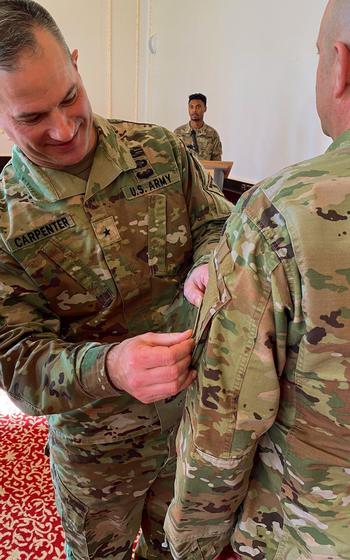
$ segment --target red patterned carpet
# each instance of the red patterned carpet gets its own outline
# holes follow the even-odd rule
[[[30,417],[18,412],[7,414],[2,414],[0,405],[0,432],[1,436],[0,455],[0,560],[65,560],[63,531],[55,506],[54,493],[50,475],[49,460],[44,454],[44,448],[47,437],[47,423],[45,417]]]
[[[1,436],[0,461],[0,560],[62,560],[66,558],[63,549],[63,532],[56,511],[52,486],[49,469],[49,460],[43,453],[47,432],[46,419],[29,417],[19,413],[0,416],[0,430]]]
[[[0,413],[0,432],[1,436],[0,457],[0,560],[66,560],[63,543],[63,531],[56,510],[54,496],[49,467],[49,459],[43,454],[47,435],[47,425],[45,417],[28,417],[18,412],[4,415]],[[236,557],[228,550],[220,556],[220,560],[230,560]]]

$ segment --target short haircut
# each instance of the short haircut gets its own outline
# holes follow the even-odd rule
[[[189,104],[192,100],[197,99],[201,100],[204,104],[206,107],[207,103],[207,99],[205,95],[201,93],[194,93],[190,95],[189,96],[189,100],[188,102]]]
[[[51,33],[57,40],[70,58],[70,52],[68,47],[60,30],[52,17],[44,7],[32,0],[0,0],[0,68],[7,71],[15,71],[18,67],[18,61],[22,52],[26,50],[33,54],[38,53],[38,45],[35,35],[35,31],[39,29],[43,29]]]

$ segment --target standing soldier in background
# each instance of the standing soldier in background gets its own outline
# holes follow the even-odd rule
[[[77,68],[77,50],[71,54],[57,26],[45,9],[30,0],[0,0],[0,125],[14,142],[12,158],[2,173],[0,191],[0,384],[16,401],[19,407],[30,414],[49,415],[49,447],[57,502],[65,532],[67,559],[130,559],[132,545],[141,523],[143,532],[138,555],[147,559],[171,558],[163,535],[163,518],[172,495],[174,471],[174,438],[182,403],[182,392],[195,377],[189,366],[193,344],[190,331],[167,333],[161,331],[182,329],[182,324],[169,324],[168,311],[185,281],[185,294],[192,304],[199,305],[206,285],[208,256],[231,209],[206,173],[172,133],[157,126],[106,120],[93,114]]]
[[[198,381],[189,388],[184,419],[179,432],[178,446],[179,458],[174,500],[169,510],[166,527],[175,559],[212,560],[230,540],[239,560],[350,560],[350,391],[350,0],[329,0],[318,39],[317,107],[324,132],[334,140],[326,154],[293,166],[264,181],[242,197],[209,266],[209,279],[199,318],[194,364],[198,369]]]
[[[199,159],[221,161],[222,157],[222,147],[219,135],[216,130],[204,122],[204,114],[207,110],[207,99],[205,95],[201,93],[194,93],[189,96],[188,109],[190,118],[190,122],[175,129],[175,134],[182,139],[186,146],[194,151],[197,155]]]

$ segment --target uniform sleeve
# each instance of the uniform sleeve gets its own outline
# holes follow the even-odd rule
[[[229,541],[236,521],[236,513],[247,492],[249,478],[259,440],[273,423],[279,406],[279,377],[284,366],[288,315],[285,310],[290,307],[290,296],[283,265],[252,222],[244,216],[236,214],[230,219],[226,232],[209,264],[210,276],[195,335],[197,344],[194,355],[194,366],[198,372],[198,379],[188,390],[184,416],[179,430],[177,442],[178,458],[174,497],[166,518],[165,529],[174,559],[213,560]]]
[[[222,157],[222,146],[219,135],[216,132],[215,135],[213,144],[212,155],[211,159],[215,161],[221,161]]]
[[[12,257],[0,248],[0,354],[1,358],[0,387],[6,390],[24,412],[35,415],[58,413],[72,410],[98,398],[117,395],[118,391],[109,382],[105,367],[105,358],[110,346],[92,342],[80,343],[69,343],[59,338],[61,327],[59,318],[54,316],[27,275]]]
[[[219,240],[225,224],[234,206],[225,198],[223,194],[213,182],[212,178],[202,166],[198,160],[176,137],[172,136],[171,141],[174,145],[174,152],[182,182],[184,192],[186,199],[187,210],[190,221],[193,246],[193,260],[194,266],[208,262],[210,253],[216,246]]]

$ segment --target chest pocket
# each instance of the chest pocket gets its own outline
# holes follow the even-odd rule
[[[51,309],[60,316],[74,316],[74,318],[88,316],[111,303],[113,296],[111,285],[107,287],[106,282],[102,282],[92,269],[81,261],[79,256],[67,247],[62,245],[56,240],[51,239],[40,247],[35,254],[24,255],[22,264],[28,274],[34,281],[43,295],[50,303]]]
[[[166,196],[161,194],[150,196],[148,200],[149,221],[148,240],[148,260],[150,268],[152,274],[162,276],[167,273],[166,258],[166,248],[167,242],[166,237],[167,233],[166,214]]]
[[[185,204],[182,193],[176,196],[167,196],[164,194],[159,193],[148,196],[148,262],[151,276],[176,276],[183,267],[189,260],[192,248],[192,241],[189,220]]]

